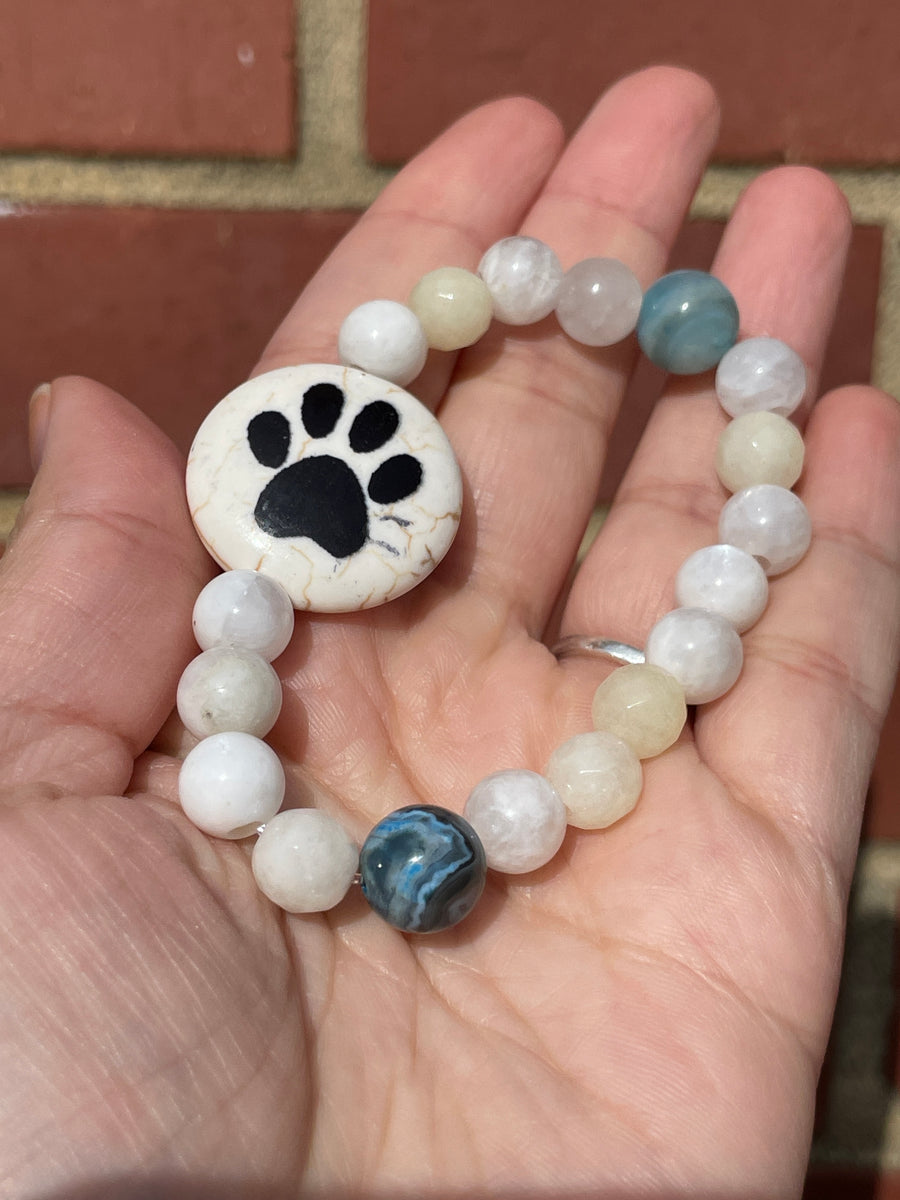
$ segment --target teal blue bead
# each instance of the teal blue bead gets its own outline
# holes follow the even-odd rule
[[[486,858],[481,842],[471,825],[457,814],[436,806],[416,805],[397,810],[386,817],[373,828],[362,847],[359,866],[361,889],[372,908],[390,924],[406,932],[435,932],[454,926],[471,911],[483,891],[486,877]]]
[[[714,367],[738,339],[739,315],[735,300],[724,284],[706,272],[694,270],[679,270],[664,276],[651,286],[644,295],[637,326],[637,337],[643,352],[654,363],[670,373],[685,375],[700,373]]]

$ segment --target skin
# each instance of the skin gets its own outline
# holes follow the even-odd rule
[[[798,490],[812,513],[815,540],[805,561],[772,584],[769,609],[744,639],[745,670],[731,693],[698,711],[674,748],[648,763],[638,809],[607,833],[570,832],[557,859],[528,878],[492,877],[481,906],[460,928],[429,938],[403,937],[371,914],[357,894],[324,916],[286,917],[255,890],[247,845],[212,841],[188,825],[176,803],[177,757],[186,742],[169,715],[179,674],[193,654],[190,608],[212,569],[187,520],[179,455],[141,414],[99,384],[69,377],[34,399],[31,417],[38,476],[0,570],[0,862],[0,1197],[394,1197],[398,1196],[796,1197],[810,1141],[815,1086],[830,1024],[863,795],[897,663],[900,412],[892,399],[863,386],[822,397],[804,424],[808,459]],[[634,350],[578,348],[549,321],[529,330],[495,327],[471,352],[436,357],[413,389],[437,410],[459,456],[468,495],[458,542],[435,575],[384,609],[339,617],[299,617],[293,643],[276,665],[285,685],[285,710],[270,739],[287,764],[290,803],[316,803],[361,836],[388,810],[419,800],[460,809],[473,783],[502,766],[541,768],[558,742],[590,727],[590,698],[611,665],[582,657],[556,663],[545,644],[559,633],[598,632],[638,644],[672,601],[672,577],[687,553],[712,541],[724,494],[713,473],[715,441],[725,422],[706,377],[676,383],[656,408],[603,530],[569,588],[570,573]],[[646,286],[659,274],[716,136],[717,105],[706,83],[680,70],[657,68],[620,81],[600,102],[566,149],[556,119],[529,99],[501,100],[464,118],[401,173],[328,261],[276,333],[257,370],[299,361],[334,361],[337,327],[353,305],[377,295],[403,298],[423,272],[445,262],[473,267],[488,244],[519,229],[553,244],[565,265],[598,253],[626,260]],[[743,335],[779,335],[805,357],[815,387],[850,233],[846,204],[829,180],[806,168],[783,168],[757,178],[738,203],[713,268],[739,300]]]

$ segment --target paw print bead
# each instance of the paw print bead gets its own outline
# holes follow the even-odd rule
[[[410,394],[385,380],[345,366],[314,364],[279,369],[245,383],[218,404],[202,424],[190,452],[187,475],[188,504],[197,530],[210,553],[224,568],[257,571],[277,581],[287,592],[295,608],[324,612],[353,611],[373,607],[404,594],[429,574],[447,552],[459,525],[462,480],[449,442],[435,417]]]

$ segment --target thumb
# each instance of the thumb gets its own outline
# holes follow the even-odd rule
[[[68,791],[119,792],[127,786],[134,759],[154,736],[171,707],[178,675],[195,648],[191,636],[191,606],[213,567],[192,531],[184,495],[182,462],[177,450],[145,416],[111,391],[89,380],[72,377],[56,380],[49,390],[39,388],[32,405],[32,451],[41,464],[6,554],[0,561],[0,677],[4,681],[0,727],[0,786],[40,782],[64,787]]]

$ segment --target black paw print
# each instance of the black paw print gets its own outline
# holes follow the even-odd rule
[[[346,558],[361,549],[369,537],[369,502],[387,505],[412,495],[422,483],[422,466],[413,455],[400,454],[389,457],[372,472],[365,490],[355,470],[342,458],[326,453],[309,453],[284,468],[291,444],[291,424],[281,412],[270,410],[258,414],[248,423],[247,436],[252,453],[263,467],[281,468],[260,494],[253,514],[258,524],[266,533],[279,538],[308,537],[335,558]],[[354,452],[364,454],[380,450],[395,435],[401,419],[395,407],[385,400],[374,400],[363,406],[351,424],[347,441]],[[325,438],[334,431],[345,405],[343,390],[332,383],[317,383],[305,390],[301,406],[301,423],[311,439]]]

